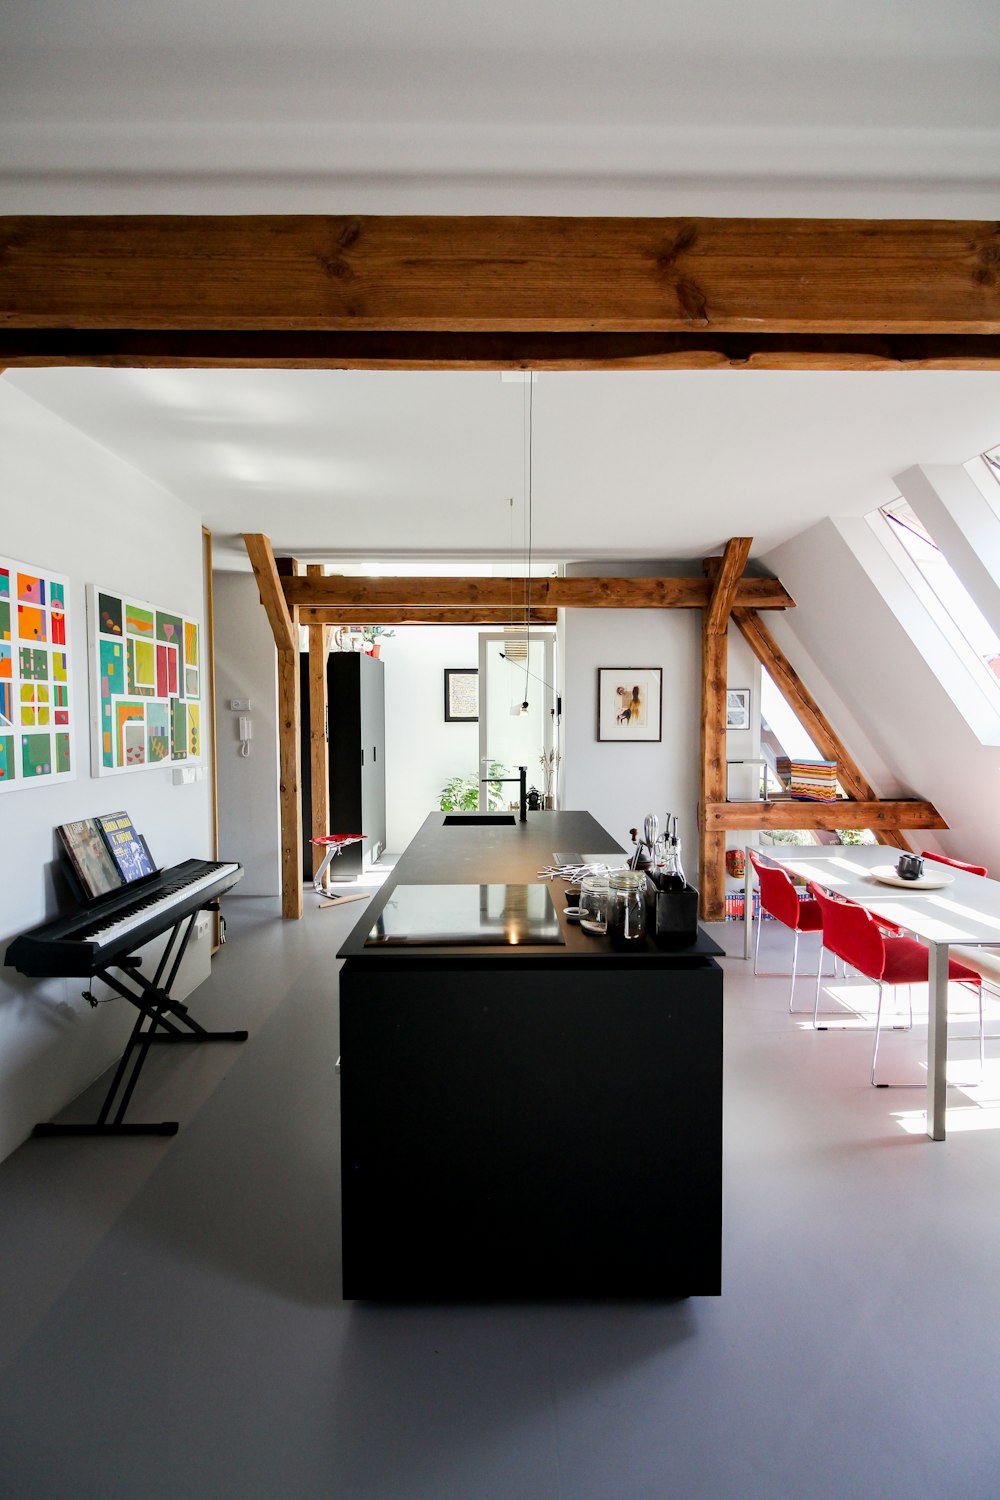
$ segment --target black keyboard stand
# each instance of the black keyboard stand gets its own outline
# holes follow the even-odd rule
[[[123,956],[93,973],[139,1010],[96,1123],[39,1123],[32,1130],[35,1137],[70,1136],[97,1136],[176,1135],[179,1122],[127,1123],[124,1117],[152,1043],[178,1044],[217,1041],[247,1041],[248,1031],[208,1031],[190,1016],[187,1006],[170,996],[198,914],[198,909],[173,926],[152,981],[140,972],[141,959],[136,955]],[[218,902],[208,902],[200,910],[218,911]],[[168,962],[171,966],[165,982],[163,978]],[[112,971],[116,968],[122,971],[124,979]],[[171,961],[171,955],[179,938],[179,943]]]

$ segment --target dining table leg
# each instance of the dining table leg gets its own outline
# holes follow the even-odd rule
[[[949,955],[949,944],[930,941],[928,945],[929,966],[927,1118],[927,1134],[933,1141],[945,1140],[946,1087],[948,1027],[947,1022]]]

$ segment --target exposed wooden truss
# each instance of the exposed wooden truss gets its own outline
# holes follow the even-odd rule
[[[837,761],[838,779],[848,797],[863,803],[877,801],[875,790],[863,775],[854,759],[758,615],[754,611],[737,608],[733,614],[734,622],[825,759]],[[885,841],[905,850],[911,845],[900,829],[924,826],[947,826],[942,823],[931,825],[902,822],[894,826],[881,824]],[[868,823],[841,826],[875,826]],[[910,804],[903,804],[904,811]]]
[[[725,844],[727,830],[873,827],[886,842],[909,847],[900,830],[947,826],[931,803],[880,800],[754,609],[733,601],[746,597],[748,584],[773,608],[794,602],[777,581],[742,579],[741,574],[752,543],[750,538],[733,538],[720,558],[706,559],[704,579],[551,579],[532,582],[533,596],[541,583],[562,607],[690,608],[695,583],[703,612],[699,846],[702,919],[719,921],[725,913]],[[329,832],[325,667],[329,626],[336,623],[508,623],[511,598],[523,590],[524,579],[355,578],[325,575],[319,566],[304,571],[293,559],[274,559],[268,538],[248,533],[245,540],[278,649],[280,789],[283,914],[301,916],[301,790],[299,782],[298,625],[308,624],[310,650],[312,837]],[[850,799],[831,804],[799,802],[726,802],[726,702],[729,617],[738,626],[824,756],[837,761],[839,778]],[[554,623],[556,605],[551,602],[533,612],[532,623]],[[434,605],[438,590],[448,602]]]

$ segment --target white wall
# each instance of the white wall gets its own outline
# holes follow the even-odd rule
[[[453,774],[478,775],[478,723],[444,722],[444,668],[478,668],[478,630],[468,627],[404,627],[398,628],[395,636],[383,642],[380,655],[385,667],[387,851],[399,854],[413,838],[428,813],[439,806],[440,790]]]
[[[167,605],[204,621],[201,521],[195,512],[20,393],[0,383],[0,551],[16,559],[48,567],[69,577],[73,699],[77,713],[73,747],[78,777],[53,787],[27,789],[0,796],[0,857],[3,867],[0,948],[22,931],[53,916],[67,893],[57,865],[57,824],[126,807],[147,839],[158,863],[164,867],[191,856],[210,856],[209,779],[174,787],[170,767],[118,778],[91,778],[86,639],[85,585],[92,581]],[[7,967],[0,969],[0,1157],[29,1135],[32,1126],[65,1106],[114,1059],[136,1014],[123,1001],[91,1010],[81,998],[85,980],[28,980]]]
[[[217,571],[213,578],[216,651],[216,719],[219,804],[218,809],[220,858],[237,860],[245,867],[239,894],[276,896],[280,891],[280,861],[276,657],[273,637],[253,574]],[[229,706],[232,699],[249,700],[252,735],[245,758],[240,752],[236,714]]]
[[[700,687],[700,610],[610,610],[602,608],[566,610],[563,631],[564,808],[589,811],[623,846],[630,847],[629,828],[641,825],[646,813],[677,815],[688,878],[696,882],[698,844],[696,818],[699,778]],[[624,744],[597,740],[597,677],[598,667],[645,666],[662,668],[662,740],[658,743]],[[655,562],[641,565],[576,565],[566,571],[574,576],[677,576],[690,570],[689,565]]]

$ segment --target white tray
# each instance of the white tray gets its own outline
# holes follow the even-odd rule
[[[903,879],[893,865],[875,867],[869,872],[874,879],[883,884],[909,889],[923,890],[938,889],[953,883],[954,875],[941,871],[926,872],[915,879]]]

